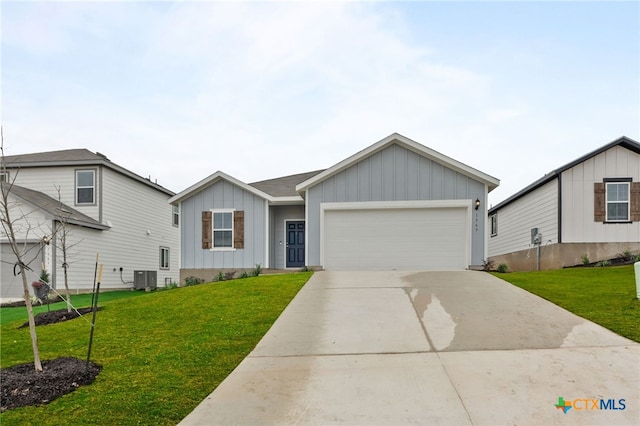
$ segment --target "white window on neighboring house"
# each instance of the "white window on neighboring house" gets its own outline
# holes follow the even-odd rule
[[[95,204],[95,170],[76,170],[76,204]]]
[[[606,222],[626,222],[630,221],[630,182],[606,182]]]
[[[213,248],[233,248],[233,211],[213,211]]]
[[[497,213],[490,215],[491,232],[491,236],[496,236],[498,233],[498,220]]]
[[[167,247],[160,247],[160,269],[169,269],[170,267],[170,258],[169,260],[170,249]]]
[[[4,172],[0,173],[0,182],[9,182],[9,173],[7,172]]]
[[[179,206],[173,205],[172,208],[172,222],[173,226],[178,227],[179,225]]]

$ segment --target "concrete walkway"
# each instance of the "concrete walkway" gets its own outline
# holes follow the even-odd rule
[[[431,425],[635,425],[640,424],[640,346],[601,327],[483,272],[414,272],[316,272],[253,351],[212,394],[203,401],[180,425],[399,425],[410,424]],[[575,404],[566,414],[554,406],[560,397]],[[605,408],[621,408],[625,410],[592,409],[605,399]]]

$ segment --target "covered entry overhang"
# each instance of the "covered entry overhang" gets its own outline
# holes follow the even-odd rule
[[[471,255],[471,218],[472,200],[434,200],[429,201],[406,201],[327,203],[321,204],[321,261],[325,270],[460,270],[469,268]]]

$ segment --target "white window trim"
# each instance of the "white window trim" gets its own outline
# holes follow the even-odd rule
[[[498,217],[497,213],[495,213],[490,216],[490,236],[493,237],[498,235],[497,227]]]
[[[234,215],[235,209],[212,209],[211,228],[212,235],[211,236],[211,251],[236,251],[234,244],[235,231],[234,226]],[[231,226],[231,247],[215,247],[215,241],[214,234],[216,230],[215,227],[215,213],[231,213],[232,217]],[[223,229],[218,229],[221,231],[226,231],[230,229],[225,228]]]
[[[88,205],[96,205],[96,169],[75,169],[75,204],[83,206]],[[79,186],[78,181],[78,172],[93,172],[93,183],[91,187],[87,186]],[[92,188],[93,192],[92,193],[92,202],[78,202],[78,190],[82,188]]]
[[[170,268],[170,249],[169,247],[161,246],[160,249],[160,262],[159,269],[164,270],[169,270]],[[163,258],[163,252],[166,250],[167,255],[166,257],[167,263],[166,267],[162,264]]]
[[[627,181],[610,181],[605,183],[605,221],[609,223],[626,223],[631,221],[631,213],[630,209],[631,205],[630,195],[631,186],[631,182]],[[615,185],[626,184],[627,188],[627,201],[608,201],[608,191],[609,185]],[[627,206],[627,219],[610,219],[608,214],[609,210],[608,208],[609,204],[621,204],[626,202]]]
[[[180,221],[180,210],[179,206],[173,205],[172,208],[171,222],[174,227],[179,227]],[[176,217],[177,219],[177,224],[176,221]]]

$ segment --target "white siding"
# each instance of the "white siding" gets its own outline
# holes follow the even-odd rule
[[[104,265],[101,285],[105,288],[110,287],[114,288],[131,286],[134,270],[148,270],[157,271],[158,286],[163,286],[166,277],[179,282],[179,261],[180,257],[179,228],[172,226],[172,207],[167,203],[169,196],[109,169],[105,169],[103,179],[103,223],[111,227],[107,230],[100,231],[76,227],[72,227],[69,238],[78,245],[71,249],[72,253],[69,272],[70,288],[90,288],[93,284],[93,278],[96,254],[100,256],[99,263]],[[160,246],[170,247],[170,266],[168,270],[160,270]],[[59,265],[57,273],[57,284],[59,288],[64,288],[63,271]],[[56,263],[61,266],[62,260],[60,251]],[[120,268],[123,268],[122,279],[130,284],[124,284],[120,278]]]
[[[101,166],[85,166],[81,167],[52,167],[24,168],[17,171],[11,170],[10,180],[15,177],[15,184],[27,188],[44,193],[57,200],[59,199],[57,189],[55,188],[60,188],[60,201],[91,217],[96,220],[100,220]],[[96,205],[75,205],[75,170],[90,170],[88,169],[96,170]]]
[[[635,242],[640,241],[640,222],[624,224],[606,224],[594,221],[594,182],[603,182],[603,178],[632,178],[635,182],[640,181],[640,155],[620,146],[616,146],[567,170],[562,175],[562,207],[563,211],[562,228],[562,242]]]
[[[99,262],[104,265],[101,285],[103,289],[132,287],[133,270],[157,270],[157,285],[163,287],[166,277],[178,283],[180,257],[179,228],[172,225],[172,206],[168,203],[169,195],[108,168],[98,166],[23,168],[16,174],[15,184],[42,192],[58,200],[57,185],[61,190],[61,201],[111,228],[103,231],[76,226],[68,226],[68,240],[69,288],[87,290],[93,287],[96,253],[100,256]],[[76,169],[96,169],[96,198],[98,202],[95,206],[75,206],[75,173]],[[50,270],[56,265],[51,277],[57,289],[64,289],[63,257],[58,234],[53,243],[56,247],[47,263]],[[160,246],[170,248],[170,266],[168,270],[160,269]],[[46,221],[43,224],[50,234],[51,221]],[[124,268],[122,278],[126,283],[121,282],[120,268]],[[43,237],[40,231],[38,238]]]
[[[498,234],[489,238],[489,256],[493,256],[531,248],[531,228],[537,228],[542,235],[542,244],[545,245],[558,242],[558,187],[557,178],[502,208],[497,212],[498,222]]]

